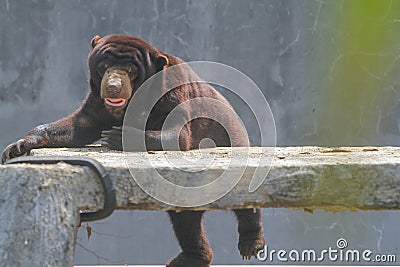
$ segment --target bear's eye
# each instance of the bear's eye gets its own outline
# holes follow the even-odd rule
[[[128,74],[132,76],[133,75],[136,73],[136,69],[134,67],[130,66],[129,65],[126,69],[126,70],[128,73]]]
[[[104,63],[100,63],[98,69],[99,74],[102,75],[104,74],[109,66],[108,64]]]

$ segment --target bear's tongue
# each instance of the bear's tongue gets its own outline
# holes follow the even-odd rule
[[[118,107],[122,106],[124,105],[126,100],[123,98],[106,98],[104,99],[106,104],[111,106]]]

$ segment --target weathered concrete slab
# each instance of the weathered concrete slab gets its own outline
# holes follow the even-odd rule
[[[400,148],[394,147],[346,147],[334,148],[312,147],[296,147],[276,148],[274,160],[271,170],[261,187],[255,193],[249,193],[248,189],[252,172],[256,168],[269,168],[268,162],[259,160],[261,153],[272,153],[272,151],[255,147],[250,149],[246,170],[237,186],[223,198],[199,209],[222,209],[260,207],[272,207],[303,208],[307,210],[322,209],[334,211],[364,209],[400,209]],[[102,163],[109,172],[117,188],[117,205],[119,209],[170,209],[171,207],[157,201],[150,197],[136,185],[127,168],[126,157],[129,157],[130,167],[142,176],[151,175],[155,168],[171,181],[178,183],[187,178],[185,185],[193,185],[200,179],[206,180],[226,170],[227,166],[234,172],[235,168],[240,171],[246,162],[247,152],[246,148],[220,148],[204,150],[201,156],[199,151],[179,152],[126,153],[113,151],[100,147],[74,149],[43,149],[31,151],[33,155],[42,156],[84,156],[91,157]],[[172,168],[166,159],[166,155],[178,167],[187,170],[206,168],[200,175],[184,175],[176,168]],[[235,155],[243,156],[243,160],[234,161],[229,165],[232,155],[232,150]],[[93,201],[89,202],[83,208],[97,208]],[[151,158],[151,165],[145,158]],[[97,194],[94,188],[91,195]],[[202,167],[201,162],[208,164]]]
[[[132,173],[149,180],[156,170],[170,181],[178,184],[192,186],[204,181],[210,182],[228,169],[233,179],[238,175],[241,179],[235,188],[219,200],[195,209],[220,209],[270,207],[301,208],[310,211],[314,209],[323,209],[333,211],[365,209],[400,209],[400,148],[390,147],[325,148],[315,147],[297,147],[277,148],[274,155],[272,149],[262,148],[234,148],[222,148],[184,152],[162,152],[126,153],[111,151],[101,147],[92,147],[77,149],[43,149],[31,151],[34,156],[81,156],[95,158],[108,170],[117,190],[117,208],[122,209],[178,209],[159,202],[146,194],[134,181],[127,167],[129,165]],[[27,164],[7,165],[0,165],[0,262],[5,266],[72,266],[76,231],[79,220],[78,209],[97,209],[103,206],[103,194],[100,183],[92,170],[87,167],[73,166],[63,163],[52,165],[31,165]],[[273,165],[268,175],[258,190],[249,194],[249,184],[255,169],[269,170],[268,154],[274,157]]]

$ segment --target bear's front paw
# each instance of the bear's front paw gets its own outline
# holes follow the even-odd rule
[[[111,130],[103,131],[102,130],[100,144],[102,144],[102,145],[110,148],[110,149],[122,151],[123,150],[122,141],[122,127],[116,127],[114,126]]]
[[[166,267],[210,267],[210,261],[206,260],[196,259],[198,258],[191,257],[182,252],[177,257],[173,259],[168,263],[167,262]]]
[[[250,260],[252,256],[256,257],[258,252],[263,249],[265,245],[265,241],[263,237],[259,237],[259,238],[247,240],[243,240],[239,241],[238,248],[242,257],[243,260],[248,259],[246,260]]]
[[[21,139],[16,142],[12,143],[5,148],[2,154],[2,161],[3,165],[7,160],[17,157],[21,156],[27,153],[33,148],[35,148],[35,144],[29,140],[24,138],[22,139]]]

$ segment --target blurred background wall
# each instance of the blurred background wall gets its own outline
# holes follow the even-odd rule
[[[139,36],[165,52],[178,56],[186,61],[207,60],[227,64],[245,73],[260,87],[270,104],[276,121],[278,146],[317,145],[335,146],[340,145],[400,145],[399,99],[400,95],[400,1],[394,0],[311,1],[285,0],[216,0],[181,0],[57,1],[20,1],[2,0],[0,7],[0,148],[22,136],[34,126],[61,118],[79,107],[88,90],[87,57],[92,36],[119,33]],[[398,231],[399,213],[390,211],[329,213],[317,210],[313,214],[283,209],[265,209],[263,217],[267,244],[272,249],[302,249],[335,247],[337,238],[346,238],[351,249],[370,249],[375,253],[399,254],[400,238]],[[91,239],[86,237],[85,223],[79,231],[75,260],[76,264],[108,264],[112,263],[161,264],[179,252],[167,215],[163,212],[137,211],[118,211],[111,218],[89,224],[92,228]],[[205,219],[208,235],[215,252],[214,264],[243,263],[237,251],[237,238],[235,220],[231,213],[214,211],[208,213]],[[252,139],[256,141],[256,130],[244,106],[234,105],[247,125]],[[253,264],[261,263],[252,259]]]

